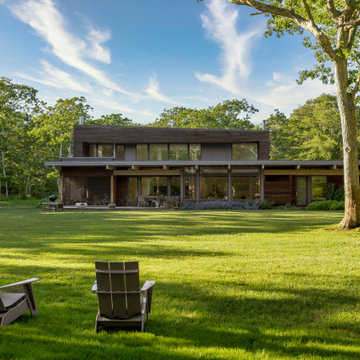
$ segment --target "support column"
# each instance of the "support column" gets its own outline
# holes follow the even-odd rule
[[[59,184],[59,191],[60,203],[63,204],[64,200],[64,177],[61,173],[60,175]]]
[[[200,170],[198,166],[196,168],[196,202],[199,202],[200,200]]]
[[[170,201],[171,197],[171,179],[169,175],[167,178],[167,200]]]
[[[231,169],[231,165],[228,165],[228,201],[232,201],[232,178]]]
[[[264,192],[265,194],[265,181],[264,170],[263,165],[260,170],[260,200],[262,203],[265,199]]]
[[[112,204],[116,204],[116,180],[115,175],[111,175],[111,190],[110,188],[111,192],[110,203]]]
[[[180,201],[181,203],[184,202],[185,197],[184,195],[185,191],[183,190],[185,190],[184,173],[184,169],[182,166],[180,173]]]
[[[308,206],[311,202],[312,198],[312,185],[311,176],[307,176],[306,178],[307,192],[307,204]]]

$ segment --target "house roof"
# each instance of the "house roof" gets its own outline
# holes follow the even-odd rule
[[[80,157],[82,158],[71,157],[69,158],[62,158],[58,161],[51,161],[45,162],[46,166],[76,167],[89,166],[99,167],[110,166],[115,166],[119,167],[126,166],[156,167],[167,166],[172,167],[181,166],[259,166],[265,168],[295,168],[318,167],[343,167],[343,160],[263,160],[241,161],[191,161],[190,160],[184,161],[130,161],[118,160],[114,158],[88,158]]]

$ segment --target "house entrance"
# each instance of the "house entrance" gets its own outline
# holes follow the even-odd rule
[[[138,186],[138,178],[133,176],[130,177],[126,176],[116,176],[116,206],[137,206]]]

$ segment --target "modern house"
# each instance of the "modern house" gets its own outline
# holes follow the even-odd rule
[[[315,200],[325,199],[328,183],[334,183],[336,188],[343,183],[343,161],[288,161],[269,160],[270,137],[268,131],[248,130],[185,129],[167,128],[103,126],[91,125],[74,125],[73,157],[62,158],[58,161],[47,162],[45,165],[52,166],[60,172],[60,197],[65,206],[77,203],[85,203],[89,205],[140,206],[175,207],[181,202],[193,202],[217,200],[227,201],[268,200],[276,204],[289,204],[304,206]]]

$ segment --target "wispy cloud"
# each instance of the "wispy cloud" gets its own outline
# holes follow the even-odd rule
[[[160,92],[159,88],[159,84],[157,79],[157,75],[156,74],[152,76],[151,76],[149,80],[149,84],[147,90],[146,88],[146,93],[150,98],[167,103],[172,104],[178,104],[178,103]]]
[[[216,85],[232,93],[239,94],[239,83],[248,77],[251,71],[251,64],[249,58],[252,43],[263,31],[262,25],[251,30],[240,33],[237,29],[238,14],[238,10],[230,7],[232,6],[223,0],[210,0],[207,4],[207,12],[201,16],[203,26],[206,31],[207,36],[219,44],[222,50],[222,76],[217,76],[212,74],[196,72],[195,76],[201,81]]]
[[[111,63],[111,58],[110,49],[104,48],[101,44],[111,39],[111,34],[109,30],[105,31],[102,31],[94,29],[90,29],[89,34],[87,38],[88,45],[88,56],[91,58],[104,63],[109,64]]]
[[[14,74],[18,77],[39,83],[45,85],[53,87],[60,89],[68,89],[74,91],[85,93],[92,91],[92,88],[87,84],[82,81],[77,80],[70,74],[52,65],[45,60],[41,60],[42,68],[39,72],[39,76],[33,76],[23,73],[18,72]]]
[[[94,29],[90,31],[89,37],[85,40],[78,38],[66,30],[65,21],[52,0],[27,0],[14,5],[10,5],[10,9],[15,16],[25,23],[31,26],[38,36],[47,42],[50,47],[50,52],[67,65],[76,69],[86,74],[103,86],[129,96],[137,96],[137,95],[121,87],[108,78],[106,74],[90,63],[86,58],[90,58],[107,63],[111,62],[110,52],[100,45],[110,38],[110,32],[103,32]]]
[[[319,80],[308,80],[299,86],[296,81],[296,77],[283,75],[285,74],[274,72],[271,81],[268,81],[263,90],[253,95],[257,100],[265,104],[273,106],[275,108],[283,109],[283,111],[289,110],[303,104],[309,99],[314,98],[324,93],[334,93],[335,89],[334,85],[328,85],[324,84]]]

